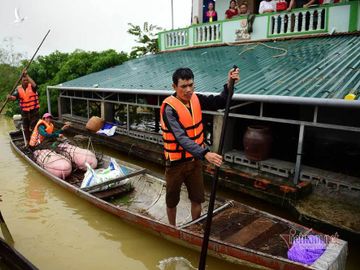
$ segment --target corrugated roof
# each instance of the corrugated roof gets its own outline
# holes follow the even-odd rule
[[[342,98],[351,91],[356,93],[359,100],[360,92],[360,35],[347,35],[282,41],[207,48],[179,51],[147,56],[126,62],[121,65],[82,77],[62,84],[67,87],[92,87],[126,89],[171,90],[171,79],[173,71],[180,67],[190,67],[195,75],[196,92],[220,92],[225,81],[228,70],[235,64],[241,68],[241,82],[237,85],[235,93],[242,94],[270,95],[300,97],[327,98],[335,99]]]

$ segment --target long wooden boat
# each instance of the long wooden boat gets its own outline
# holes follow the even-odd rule
[[[347,250],[347,242],[313,231],[306,227],[245,205],[238,202],[218,198],[216,201],[212,228],[209,245],[209,254],[232,262],[265,269],[299,270],[304,269],[345,269]],[[167,221],[165,199],[165,183],[161,178],[141,167],[121,161],[117,162],[123,166],[126,166],[129,174],[114,181],[112,188],[103,191],[103,185],[82,189],[80,187],[83,175],[73,174],[64,181],[48,173],[31,158],[31,153],[24,147],[21,131],[10,132],[11,144],[20,155],[34,167],[51,180],[82,198],[130,223],[138,226],[174,242],[197,250],[201,248],[206,212],[198,219],[192,222],[190,212],[190,203],[187,198],[187,192],[183,189],[177,211],[177,227],[169,225]],[[289,260],[287,254],[293,240],[297,237],[305,236],[309,234],[318,236],[326,242],[326,248],[324,252],[313,264],[309,265]],[[100,166],[107,166],[110,157],[104,156]],[[119,186],[115,184],[126,179],[126,185]],[[203,206],[204,212],[207,208],[208,198]]]
[[[38,268],[36,267],[20,253],[15,249],[8,244],[1,238],[0,239],[0,269],[5,270],[37,270]]]

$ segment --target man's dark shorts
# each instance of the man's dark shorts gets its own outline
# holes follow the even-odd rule
[[[21,112],[22,118],[22,122],[25,136],[27,141],[31,140],[30,139],[31,134],[36,124],[40,117],[39,118],[39,114],[38,109],[37,109],[26,112],[24,111]]]
[[[29,128],[30,131],[32,131],[36,124],[39,119],[40,119],[39,112],[37,109],[26,112],[24,111],[21,112],[23,125],[24,128]]]
[[[188,161],[171,166],[166,168],[165,172],[166,188],[166,201],[167,207],[172,208],[176,207],[179,202],[180,197],[181,186],[183,182],[187,188],[190,201],[201,204],[205,201],[204,196],[204,187],[202,171],[202,162],[199,160],[194,160],[192,161]]]

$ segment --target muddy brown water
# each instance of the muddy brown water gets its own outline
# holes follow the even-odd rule
[[[156,269],[160,260],[172,257],[183,257],[190,261],[194,267],[198,264],[199,253],[190,249],[179,246],[141,229],[130,225],[96,207],[48,180],[33,168],[10,147],[8,132],[14,129],[11,119],[0,115],[0,194],[3,200],[0,204],[0,208],[15,241],[14,247],[40,269],[69,269]],[[224,269],[252,269],[219,260],[208,256],[207,263],[207,270]],[[163,169],[138,160],[132,159],[113,151],[104,149],[107,154],[129,161],[161,173]],[[355,270],[360,263],[351,250],[360,250],[358,245],[350,248],[350,256],[347,269]],[[267,203],[255,202],[252,198],[241,196],[244,202],[251,202],[253,206],[267,210],[271,208]],[[287,216],[287,214],[273,207],[275,213]]]

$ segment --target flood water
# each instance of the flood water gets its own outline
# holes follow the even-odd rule
[[[0,194],[3,200],[0,204],[0,208],[7,224],[15,241],[14,247],[40,269],[68,269],[107,269],[157,269],[159,261],[171,257],[183,257],[190,261],[193,266],[197,266],[199,256],[198,252],[179,246],[141,229],[125,223],[120,219],[99,209],[50,181],[34,169],[10,147],[8,132],[14,129],[12,120],[0,115]],[[207,270],[224,269],[251,269],[244,267],[224,262],[208,256],[207,263]],[[357,260],[353,253],[346,269],[357,269]],[[111,155],[121,159],[123,156],[111,150]],[[146,164],[139,161],[127,159],[131,162],[136,162],[142,166]],[[160,167],[154,167],[152,169],[162,172]]]

